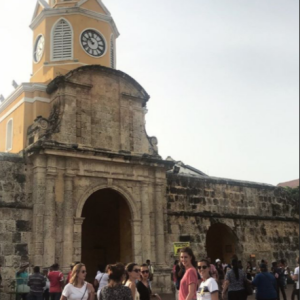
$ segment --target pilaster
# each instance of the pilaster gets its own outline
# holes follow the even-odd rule
[[[33,254],[34,252],[33,263],[34,265],[43,266],[44,238],[44,211],[46,188],[46,158],[41,155],[36,158],[34,162],[33,173],[33,187],[34,185],[33,194],[33,201],[34,205],[33,210]]]
[[[66,272],[69,270],[69,267],[73,259],[73,248],[74,226],[74,221],[73,198],[73,193],[74,179],[75,175],[71,174],[65,174],[64,181],[65,179],[64,202],[63,208],[64,212],[64,225],[63,238],[64,236],[63,245],[63,271]]]
[[[82,255],[82,226],[85,219],[86,218],[78,218],[74,217],[74,237],[73,242],[74,250],[73,257],[73,261],[81,261]]]
[[[149,195],[149,184],[147,183],[143,183],[141,187],[142,207],[142,231],[143,241],[141,241],[142,245],[143,255],[143,262],[144,262],[148,259],[152,260],[151,253],[151,235],[150,216]]]
[[[157,258],[156,264],[160,266],[166,266],[165,251],[165,244],[164,223],[164,217],[163,196],[163,184],[158,183],[156,184],[155,185],[155,214],[156,218],[155,223],[156,229],[155,227],[156,233],[156,260]]]
[[[55,170],[48,170],[46,177],[46,192],[45,196],[44,217],[44,266],[50,266],[55,263],[56,236],[56,214],[55,191],[55,183],[57,174]]]
[[[143,255],[142,242],[143,244],[142,237],[142,220],[140,219],[135,219],[137,220],[132,220],[132,224],[133,240],[133,261],[137,263],[142,263],[143,261]]]

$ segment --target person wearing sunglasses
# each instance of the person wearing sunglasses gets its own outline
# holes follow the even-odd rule
[[[196,292],[197,290],[198,278],[196,269],[197,267],[196,259],[194,254],[191,248],[188,247],[186,248],[181,249],[180,254],[180,260],[185,269],[185,273],[181,281],[180,285],[179,296],[179,300],[193,300],[197,298]]]
[[[211,266],[209,261],[207,260],[201,260],[198,264],[198,270],[201,276],[202,280],[202,281],[197,294],[197,300],[218,300],[219,298],[219,290],[217,281],[212,277],[210,272]]]
[[[149,266],[147,264],[143,264],[141,267],[141,277],[137,284],[137,289],[140,295],[140,300],[150,300],[151,297],[154,297],[159,299],[160,300],[162,299],[156,294],[152,294],[152,292],[149,280],[150,274]]]
[[[95,291],[93,285],[90,284],[85,281],[87,274],[86,268],[84,264],[80,263],[73,267],[71,276],[70,283],[66,285],[63,291],[62,295],[61,300],[94,300],[95,296]]]
[[[137,264],[135,263],[129,263],[126,267],[126,275],[125,286],[130,288],[130,289],[132,293],[133,300],[140,300],[140,295],[138,291],[136,286],[136,282],[140,279],[141,271],[141,270]]]

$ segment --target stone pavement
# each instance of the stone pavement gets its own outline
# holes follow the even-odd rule
[[[293,289],[293,285],[289,285],[287,291],[287,300],[291,300],[291,296]],[[175,296],[171,295],[161,295],[162,300],[175,300]],[[248,297],[248,299],[246,300],[255,300],[255,294],[254,296]],[[282,296],[281,294],[281,299],[283,299]],[[294,299],[296,300],[298,298]]]

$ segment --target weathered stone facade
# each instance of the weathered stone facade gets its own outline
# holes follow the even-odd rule
[[[19,155],[0,154],[0,263],[3,267],[5,293],[9,290],[8,286],[21,261],[29,261],[31,265],[47,267],[58,261],[65,273],[72,261],[81,261],[83,257],[91,260],[88,264],[91,269],[94,257],[89,255],[90,248],[103,259],[115,255],[116,260],[131,260],[141,263],[150,258],[156,265],[155,287],[160,292],[171,292],[170,271],[173,258],[173,242],[190,241],[199,258],[206,255],[206,237],[212,224],[224,223],[233,231],[235,252],[245,259],[252,253],[268,259],[286,257],[292,262],[296,255],[298,239],[298,203],[291,202],[282,190],[271,186],[217,179],[203,176],[194,178],[170,173],[175,162],[162,159],[158,153],[156,137],[147,137],[145,126],[146,103],[150,99],[145,90],[133,79],[120,71],[98,66],[87,66],[75,70],[64,76],[58,77],[49,84],[47,91],[51,98],[51,116],[40,116],[28,130],[28,147]],[[88,223],[107,233],[102,244],[95,235],[82,242],[88,235]],[[101,205],[105,214],[109,214],[112,206],[111,217],[120,225],[111,226],[106,218],[108,225],[103,227],[97,218],[101,219]],[[87,204],[96,201],[99,212],[89,213]],[[110,242],[123,250],[107,254]],[[92,215],[95,222],[90,221]]]
[[[294,267],[299,251],[299,204],[290,198],[284,189],[268,185],[201,176],[197,177],[184,176],[168,173],[167,203],[168,219],[168,232],[167,236],[168,244],[167,248],[172,250],[172,243],[180,241],[190,241],[193,248],[199,258],[207,256],[208,244],[207,236],[210,229],[215,224],[225,224],[235,234],[235,250],[227,256],[227,261],[234,253],[245,262],[250,260],[250,255],[255,255],[257,260],[264,259],[270,261],[286,258],[290,265]],[[220,233],[215,235],[215,239],[221,239]]]
[[[30,172],[28,172],[24,158],[18,155],[4,154],[0,152],[0,239],[0,263],[3,267],[2,274],[3,278],[9,280],[15,276],[15,269],[19,267],[21,261],[28,261],[30,254],[32,223],[33,214],[32,213],[32,186],[30,182]],[[4,281],[7,285],[8,281]]]

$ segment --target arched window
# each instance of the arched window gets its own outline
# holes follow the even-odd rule
[[[6,129],[6,150],[7,152],[11,150],[12,150],[13,142],[13,119],[10,119],[7,124]]]
[[[115,36],[111,35],[110,44],[110,56],[111,64],[111,68],[115,68],[115,50],[114,41],[114,37]]]
[[[73,33],[72,28],[70,24],[67,20],[63,19],[60,19],[54,26],[52,32],[52,60],[65,60],[72,59],[73,55]]]

